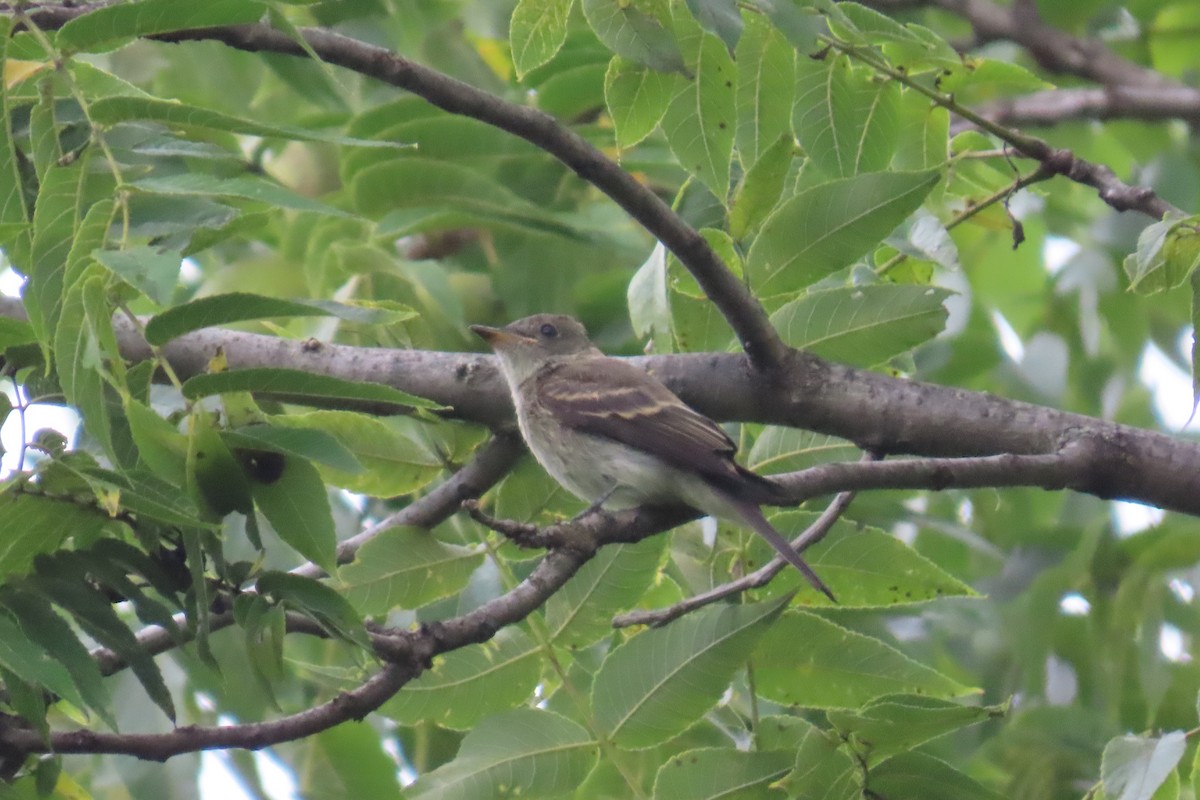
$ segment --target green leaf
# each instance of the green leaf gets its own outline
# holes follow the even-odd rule
[[[383,706],[380,712],[403,724],[417,724],[430,721],[453,730],[479,730],[480,720],[528,701],[541,677],[538,645],[521,628],[509,627],[501,630],[493,639],[476,647],[460,649],[435,658],[432,668],[423,673]]]
[[[98,333],[99,326],[111,326],[109,306],[104,296],[104,280],[94,273],[68,288],[62,306],[62,311],[54,338],[54,346],[60,383],[67,401],[80,411],[86,430],[99,442],[106,453],[112,454],[112,423],[105,397],[105,382],[102,376],[104,367]]]
[[[698,50],[695,80],[684,84],[667,108],[661,124],[669,145],[683,168],[700,179],[723,202],[729,190],[730,168],[736,120],[735,93],[736,67],[731,57],[719,40],[704,34]]]
[[[266,424],[256,424],[222,432],[222,436],[228,446],[233,450],[240,448],[268,451],[305,459],[345,472],[360,473],[364,468],[351,451],[331,434],[319,429],[304,429],[292,427],[278,427]]]
[[[111,728],[116,729],[111,698],[96,662],[68,624],[40,594],[7,586],[0,595],[4,607],[15,616],[24,634],[56,662],[66,668],[84,703],[96,713]]]
[[[20,575],[28,571],[36,555],[55,551],[70,536],[84,539],[99,534],[109,519],[96,509],[68,500],[11,491],[0,495],[0,519],[4,520],[5,535],[0,539],[0,576]]]
[[[532,798],[554,797],[569,794],[581,784],[596,762],[598,747],[586,730],[573,721],[552,712],[533,709],[518,709],[484,720],[472,729],[463,740],[457,756],[454,760],[422,776],[405,790],[410,798],[436,797],[440,800],[501,797],[505,795]]]
[[[261,594],[311,617],[332,634],[370,650],[371,644],[364,628],[362,619],[355,608],[338,592],[321,581],[294,574],[276,571],[266,571],[257,579],[256,586]]]
[[[154,195],[240,198],[257,202],[275,208],[285,208],[344,218],[352,218],[352,215],[315,200],[304,197],[268,179],[250,175],[243,175],[227,178],[199,172],[192,172],[175,175],[143,178],[127,185],[131,191]]]
[[[844,267],[869,251],[919,206],[940,177],[937,171],[912,173],[871,173],[824,183],[802,192],[784,202],[765,222],[748,255],[746,269],[752,284],[759,295],[768,296],[799,290]]]
[[[968,106],[1014,94],[1026,94],[1047,89],[1053,89],[1054,85],[1040,78],[1019,64],[992,59],[964,58],[956,65],[942,72],[938,78],[939,89],[954,95],[956,101]]]
[[[823,731],[803,720],[792,717],[765,719],[763,729],[768,732],[786,725],[784,743],[766,743],[774,748],[785,743],[795,755],[794,770],[777,785],[788,792],[788,796],[800,800],[860,800],[862,796],[860,767],[834,732]]]
[[[284,125],[270,125],[254,120],[236,117],[213,110],[173,101],[150,97],[128,96],[102,97],[90,105],[89,112],[92,121],[100,125],[110,125],[130,121],[153,121],[172,127],[196,128],[229,132],[247,136],[274,137],[299,141],[322,142],[344,146],[394,148],[412,147],[396,141],[363,139],[324,132],[313,128]]]
[[[746,465],[754,471],[761,473],[776,473],[802,470],[826,462],[856,460],[862,452],[846,440],[790,427],[767,426],[758,437],[746,457]]]
[[[219,434],[212,414],[201,409],[194,409],[189,419],[188,446],[185,467],[188,490],[196,504],[203,507],[218,519],[236,510],[248,516],[253,514],[253,505],[248,478],[242,467],[233,456]]]
[[[509,34],[512,56],[518,79],[523,79],[527,73],[548,62],[561,48],[567,36],[567,21],[573,0],[519,0],[510,20]]]
[[[597,673],[592,688],[592,704],[596,725],[623,748],[644,748],[664,741],[685,729],[714,705],[736,671],[744,664],[747,654],[779,615],[789,598],[752,605],[709,607],[664,627],[643,632],[608,654]]]
[[[168,305],[178,279],[182,257],[181,253],[172,251],[164,252],[149,246],[135,246],[124,250],[97,250],[92,254],[94,258],[118,276],[159,305]]]
[[[681,752],[666,760],[657,772],[654,785],[654,797],[676,800],[711,800],[715,798],[738,798],[746,800],[763,796],[768,784],[784,775],[793,767],[794,753],[780,750],[748,752],[729,748],[708,747]]]
[[[311,413],[278,415],[271,418],[271,424],[277,428],[290,428],[324,432],[336,439],[361,467],[356,470],[344,470],[325,460],[317,460],[317,468],[327,483],[369,496],[389,498],[412,493],[426,485],[440,474],[443,468],[443,462],[425,448],[376,417],[348,411],[316,411]]]
[[[636,145],[652,133],[662,119],[669,103],[678,90],[679,78],[674,75],[657,71],[618,56],[613,56],[606,71],[604,84],[606,105],[615,130],[617,146],[622,149]]]
[[[33,235],[27,284],[21,293],[30,324],[43,346],[51,341],[57,326],[66,287],[64,282],[65,264],[80,217],[86,193],[88,156],[86,152],[83,158],[68,166],[53,166],[40,184],[33,220]]]
[[[340,584],[349,600],[363,615],[382,616],[396,609],[418,609],[434,601],[461,592],[471,575],[483,561],[483,554],[478,547],[464,547],[440,542],[426,529],[407,527],[386,529],[362,546],[358,551],[354,562],[341,568],[338,574]]]
[[[761,156],[745,174],[734,196],[729,215],[729,235],[739,241],[757,229],[775,207],[783,191],[796,148],[790,134],[783,134],[775,143],[763,150]]]
[[[11,118],[7,95],[8,80],[1,80],[0,85],[0,116],[5,121],[0,126],[0,230],[10,229],[15,232],[27,232],[26,224],[29,220],[16,148],[12,139]],[[14,19],[6,15],[0,19],[0,65],[5,63]]]
[[[796,88],[792,119],[796,136],[814,165],[830,176],[842,177],[882,170],[887,166],[895,149],[898,112],[899,86],[891,81],[877,81],[869,71],[853,67],[847,58],[839,56],[822,60],[804,58],[796,61]]]
[[[798,53],[806,56],[816,49],[818,42],[818,36],[826,32],[826,21],[814,5],[801,5],[789,0],[751,0],[751,5],[760,10],[787,39]]]
[[[335,568],[335,530],[326,487],[317,470],[308,462],[295,458],[285,458],[281,475],[273,481],[250,480],[250,491],[258,508],[268,520],[279,537],[306,558],[331,574]]]
[[[53,658],[39,645],[27,638],[15,622],[6,613],[0,613],[0,666],[35,686],[41,686],[76,706],[82,708],[85,704],[69,673],[63,665]]]
[[[972,589],[896,538],[876,528],[861,526],[840,519],[821,542],[805,553],[806,560],[837,594],[839,608],[889,607],[924,602],[950,596],[976,596]],[[810,512],[786,511],[769,516],[772,523],[790,537],[816,522],[817,514]],[[826,604],[824,597],[806,584],[800,576],[789,571],[788,576],[778,578],[795,584],[803,601],[813,604]],[[772,556],[766,545],[755,538],[753,542],[767,558]]]
[[[323,300],[284,299],[239,292],[207,296],[170,308],[150,319],[146,326],[146,337],[151,344],[162,345],[174,338],[194,330],[248,320],[270,318],[328,316],[365,325],[387,325],[402,322],[417,316],[415,311],[349,304]]]
[[[40,574],[31,579],[31,583],[56,604],[71,613],[87,635],[114,652],[127,663],[153,702],[174,722],[175,716],[174,705],[161,673],[152,656],[137,640],[132,631],[123,623],[105,597],[97,591],[77,581]]]
[[[1139,235],[1136,252],[1125,258],[1124,266],[1130,281],[1130,289],[1143,295],[1179,287],[1194,274],[1200,264],[1200,215],[1181,219],[1169,219],[1146,226]]]
[[[263,367],[242,369],[194,376],[185,382],[183,389],[184,396],[191,399],[217,394],[241,391],[259,392],[285,396],[298,401],[302,398],[361,401],[394,405],[399,412],[411,408],[438,409],[439,405],[428,400],[381,384],[353,381],[291,369]]]
[[[1002,706],[982,706],[963,705],[949,701],[915,695],[897,695],[880,698],[855,711],[828,710],[827,718],[838,734],[851,743],[868,765],[876,765],[895,755],[912,749],[925,742],[953,731],[1004,715],[1008,709]]]
[[[590,560],[558,591],[548,599],[545,609],[546,628],[554,644],[580,650],[612,634],[612,616],[635,605],[641,596],[652,584],[660,568],[660,560],[666,544],[666,537],[650,537],[636,544],[623,544],[604,548]]]
[[[732,54],[737,45],[743,30],[743,21],[736,0],[687,0],[687,6],[698,23],[705,31],[718,37]]]
[[[26,321],[5,317],[0,317],[0,351],[13,347],[17,347],[35,342],[36,337],[32,328]]]
[[[758,14],[748,14],[745,32],[738,44],[736,55],[738,75],[736,98],[737,120],[735,136],[741,164],[747,168],[759,162],[767,149],[773,147],[782,139],[792,140],[791,117],[795,81],[794,70],[795,52],[778,31]]]
[[[808,612],[792,611],[779,619],[761,643],[756,661],[756,679],[762,696],[782,704],[816,708],[854,708],[880,696],[901,693],[947,698],[959,696],[972,691],[952,679],[911,659],[878,639],[854,632]],[[804,642],[803,648],[797,648],[796,642]]]
[[[831,32],[847,41],[855,43],[880,45],[896,43],[912,46],[922,46],[923,39],[908,28],[889,17],[875,10],[853,2],[839,2],[837,8],[839,13],[831,21]]]
[[[685,68],[682,55],[671,31],[655,16],[642,10],[636,2],[614,0],[582,0],[582,8],[588,23],[602,43],[614,53],[632,61],[660,71],[676,71]]]
[[[999,793],[982,785],[974,779],[937,758],[921,752],[909,752],[898,755],[871,771],[868,779],[871,790],[883,797],[910,797],[925,800],[1003,800],[1011,795]]]
[[[904,89],[901,93],[897,109],[898,123],[897,147],[892,164],[896,170],[911,171],[939,168],[948,160],[950,117],[948,110],[934,104],[926,97],[911,89]]]
[[[372,800],[402,800],[407,796],[401,788],[399,771],[392,755],[386,748],[385,741],[372,726],[350,721],[325,730],[310,739],[315,755],[311,760],[303,760],[304,764],[322,764],[323,775],[305,775],[305,791],[316,797],[368,798]]]
[[[1113,800],[1151,800],[1157,790],[1168,778],[1182,759],[1187,747],[1185,731],[1171,731],[1159,737],[1126,735],[1112,739],[1104,749],[1101,772],[1105,795]]]
[[[144,467],[160,476],[164,480],[182,487],[186,482],[187,438],[166,420],[153,411],[150,407],[133,397],[126,397],[124,405],[125,416]]]
[[[382,216],[376,234],[380,236],[394,236],[455,227],[468,223],[491,224],[524,232],[534,231],[574,239],[586,239],[590,234],[578,228],[574,223],[523,198],[485,173],[462,164],[409,157],[377,164],[364,169],[356,175],[351,187],[356,207],[367,216]]]
[[[121,473],[96,466],[79,470],[97,493],[110,492],[118,493],[121,506],[137,515],[149,517],[171,525],[202,527],[206,524],[200,520],[197,507],[184,491],[150,472],[138,471]]]
[[[75,52],[101,52],[117,47],[131,39],[182,30],[220,25],[231,25],[258,22],[266,11],[262,4],[251,0],[207,0],[203,4],[180,3],[175,0],[142,0],[142,2],[105,6],[69,21],[58,31],[55,40],[56,47]]]
[[[810,293],[788,303],[771,315],[771,322],[788,344],[830,360],[865,367],[874,366],[932,339],[943,330],[947,316],[943,302],[954,293],[941,288],[915,285],[878,284],[832,289]]]

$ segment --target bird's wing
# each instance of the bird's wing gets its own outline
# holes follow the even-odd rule
[[[736,445],[716,423],[687,406],[663,384],[638,368],[619,360],[605,358],[602,369],[598,369],[595,360],[560,362],[537,377],[539,402],[565,424],[581,432],[613,440],[653,455],[672,465],[697,471],[715,482],[740,482],[742,470],[733,462]]]

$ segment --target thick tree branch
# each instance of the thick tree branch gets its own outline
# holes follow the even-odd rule
[[[758,301],[697,232],[673,211],[670,206],[582,137],[542,111],[509,102],[381,48],[322,29],[308,28],[300,30],[307,44],[320,59],[411,92],[446,111],[480,120],[519,137],[546,151],[611,198],[678,257],[728,321],[755,366],[764,370],[778,366],[787,350]],[[166,34],[151,38],[174,43],[200,40],[218,41],[239,50],[311,57],[302,45],[278,30],[262,24],[214,27]],[[89,10],[62,6],[41,6],[27,12],[37,26],[54,30]]]
[[[632,360],[654,372],[688,403],[718,421],[749,421],[804,428],[848,439],[863,449],[884,453],[944,457],[1055,454],[1071,443],[1093,454],[1087,474],[1063,486],[1102,497],[1128,499],[1190,514],[1200,514],[1200,445],[1192,441],[987,394],[897,378],[825,361],[806,353],[792,352],[780,374],[771,377],[754,370],[743,355],[728,353],[641,357]],[[297,340],[209,328],[180,337],[161,348],[182,379],[199,373],[220,347],[232,369],[279,365],[348,379],[379,382],[448,405],[458,417],[500,428],[513,423],[510,396],[490,356],[328,345],[315,349]],[[149,357],[147,345],[126,321],[115,320],[122,353],[133,362]],[[0,315],[22,318],[21,305],[11,298],[0,298]],[[832,483],[812,494],[864,487]],[[895,469],[889,461],[878,469]]]
[[[969,23],[979,44],[1001,40],[1014,42],[1024,47],[1043,69],[1053,72],[1075,75],[1103,84],[1158,88],[1177,84],[1156,71],[1141,66],[1119,56],[1098,40],[1077,37],[1046,24],[1037,13],[1035,2],[1020,0],[1005,7],[989,0],[864,0],[865,4],[884,12],[923,7],[936,7],[960,16]]]

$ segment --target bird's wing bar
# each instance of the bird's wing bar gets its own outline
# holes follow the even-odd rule
[[[596,363],[564,361],[539,377],[539,401],[566,425],[585,433],[610,439],[653,455],[672,465],[694,470],[716,481],[738,480],[738,470],[732,459],[737,447],[726,433],[711,420],[688,407],[659,381],[636,367],[614,359],[606,359],[601,370]]]

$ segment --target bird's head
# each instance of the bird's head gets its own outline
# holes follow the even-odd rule
[[[578,355],[601,355],[588,338],[586,330],[578,320],[566,315],[538,314],[515,321],[502,328],[472,324],[471,330],[484,339],[497,354],[506,377],[513,386],[519,385],[548,361],[560,357]]]

